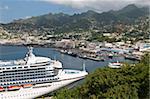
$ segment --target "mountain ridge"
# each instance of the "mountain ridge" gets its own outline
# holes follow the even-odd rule
[[[135,20],[141,17],[147,16],[149,14],[148,7],[142,7],[140,8],[133,4],[131,4],[121,9],[116,11],[112,10],[105,12],[100,13],[90,10],[87,11],[80,14],[69,15],[67,14],[61,13],[53,14],[51,13],[34,17],[28,18],[29,19],[24,19],[16,20],[10,23],[1,25],[6,29],[10,29],[13,25],[17,27],[12,29],[18,29],[17,25],[18,26],[23,26],[19,28],[22,30],[27,30],[27,28],[30,30],[35,29],[39,29],[48,28],[50,32],[59,33],[70,32],[74,31],[78,32],[82,31],[86,31],[93,28],[93,27],[98,29],[106,25],[114,25],[119,23],[128,24],[132,24],[136,21]]]

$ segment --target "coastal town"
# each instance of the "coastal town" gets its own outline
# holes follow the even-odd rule
[[[125,40],[123,40],[115,42],[109,42],[105,41],[101,42],[96,41],[90,42],[92,41],[88,41],[84,38],[76,39],[69,38],[69,34],[62,37],[58,39],[58,37],[61,35],[42,35],[36,36],[29,34],[30,33],[21,36],[21,34],[16,35],[11,33],[11,34],[6,31],[1,27],[0,30],[0,44],[3,45],[31,45],[35,46],[52,47],[64,54],[70,55],[74,57],[79,57],[84,59],[88,59],[96,61],[104,61],[108,58],[123,56],[126,59],[138,61],[140,60],[142,55],[144,55],[145,52],[150,52],[150,40],[148,39],[143,40],[139,40],[135,42],[132,42],[132,40],[123,41]],[[122,34],[118,35],[118,33],[105,33],[104,32],[103,37],[111,38],[116,37],[116,39],[122,39]],[[80,35],[75,34],[78,36]]]
[[[54,48],[64,54],[67,54],[76,57],[98,61],[105,61],[107,57],[115,57],[122,56],[125,58],[139,61],[144,53],[150,51],[150,38],[149,40],[150,33],[148,12],[147,7],[139,8],[136,6],[133,3],[117,11],[108,11],[107,14],[102,13],[98,13],[90,10],[81,14],[67,15],[63,13],[53,14],[51,13],[37,17],[33,17],[26,19],[19,19],[7,24],[0,24],[0,45],[30,45],[37,46],[50,47]],[[131,14],[132,18],[127,15],[135,11],[139,14],[134,15]],[[110,15],[111,13],[115,13],[116,19],[113,19],[114,16]],[[106,18],[102,15],[111,16]],[[60,20],[60,25],[59,22],[54,19]],[[50,23],[53,19],[54,23]],[[65,19],[61,20],[61,18],[62,17]],[[103,19],[104,20],[99,20],[99,18]],[[47,19],[48,16],[51,19]],[[123,17],[123,20],[119,19]],[[111,20],[108,23],[107,20]],[[98,18],[95,16],[100,16]],[[41,21],[38,19],[41,18]],[[87,23],[90,21],[90,24]],[[43,23],[40,22],[45,22]]]

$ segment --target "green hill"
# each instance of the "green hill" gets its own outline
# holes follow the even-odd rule
[[[149,54],[148,54],[144,56],[142,61],[134,66],[129,65],[125,65],[123,68],[119,69],[112,69],[107,67],[105,68],[100,68],[95,71],[87,76],[84,83],[78,87],[68,90],[70,89],[63,89],[55,94],[53,98],[56,99],[148,99],[149,95]]]

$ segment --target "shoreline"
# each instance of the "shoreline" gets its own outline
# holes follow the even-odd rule
[[[19,46],[26,47],[31,46],[35,48],[51,48],[55,50],[56,51],[60,52],[60,53],[68,55],[74,57],[79,57],[79,58],[91,60],[99,62],[101,61],[102,62],[106,61],[108,59],[113,59],[115,57],[121,57],[121,55],[117,54],[119,55],[115,56],[114,55],[111,57],[110,58],[109,54],[99,55],[97,53],[93,53],[89,52],[76,48],[70,48],[72,49],[68,48],[63,48],[55,47],[54,45],[48,44],[18,44],[12,43],[14,44],[10,43],[6,43],[8,44],[0,44],[0,46]],[[136,61],[140,61],[140,59],[134,58],[132,57],[131,59],[129,56],[125,55],[123,57],[128,60]],[[108,53],[110,53],[109,51]]]
[[[38,44],[16,44],[9,43],[5,44],[0,44],[0,46],[19,46],[24,47],[31,46],[35,48],[42,48],[40,47],[45,48],[51,48],[55,50],[56,51],[60,52],[60,53],[68,55],[74,57],[78,57],[83,59],[87,59],[95,61],[104,61],[104,59],[99,59],[92,57],[91,57],[87,55],[91,53],[89,52],[87,52],[80,49],[75,48],[69,49],[71,48],[61,48],[53,46],[52,46],[49,44],[43,44],[45,45],[41,44],[42,45]],[[62,51],[66,51],[67,52],[62,52]],[[68,52],[71,51],[71,53]]]
[[[12,43],[14,44],[10,43],[5,43],[7,44],[0,44],[0,46],[22,46],[26,47],[31,46],[37,48],[41,47],[48,48],[54,48],[56,47],[49,45],[51,44],[43,44],[45,45],[41,44],[18,44]]]

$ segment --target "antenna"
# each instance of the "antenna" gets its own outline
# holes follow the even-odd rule
[[[85,61],[83,61],[83,71],[86,71],[85,65]]]
[[[54,60],[56,60],[56,55],[54,53]]]
[[[53,54],[54,53],[53,59],[54,58],[55,61],[56,59],[56,53],[54,49],[53,52],[54,50]]]

